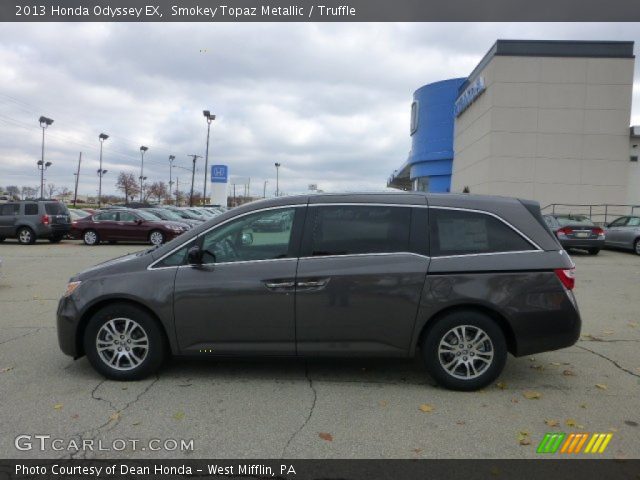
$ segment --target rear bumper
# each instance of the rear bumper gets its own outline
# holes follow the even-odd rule
[[[50,225],[43,225],[38,228],[37,229],[36,233],[38,237],[63,236],[69,233],[71,229],[71,224],[64,224],[60,225],[56,224]]]
[[[555,304],[553,308],[548,309],[544,315],[523,315],[518,317],[516,321],[510,322],[515,336],[516,347],[514,356],[521,356],[560,349],[574,345],[580,336],[582,322],[574,293],[562,287],[564,292],[551,296],[547,295],[544,301]]]
[[[605,239],[559,239],[560,242],[564,249],[571,248],[583,248],[587,249],[592,248],[596,248],[600,249],[604,248],[605,243]]]

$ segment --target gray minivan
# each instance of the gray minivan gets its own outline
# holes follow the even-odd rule
[[[71,220],[68,208],[63,204],[57,201],[49,200],[32,200],[11,202],[0,205],[0,243],[7,238],[17,238],[18,242],[26,245],[35,243],[38,238],[46,238],[53,243],[59,243],[71,229]]]
[[[386,193],[291,196],[260,201],[229,210],[162,246],[103,263],[71,278],[57,311],[58,341],[63,352],[76,358],[86,354],[93,367],[108,378],[123,380],[144,378],[158,369],[169,354],[198,356],[233,355],[346,356],[411,357],[419,351],[432,378],[445,387],[460,390],[478,389],[497,379],[509,353],[519,356],[571,346],[579,337],[581,322],[574,294],[574,264],[545,225],[537,203],[513,198],[448,194]],[[262,228],[276,220],[284,228]]]

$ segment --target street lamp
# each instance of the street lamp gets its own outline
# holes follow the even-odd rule
[[[40,166],[45,168],[40,168],[41,174],[41,193],[40,197],[44,199],[44,170],[52,164],[49,161],[47,166],[46,164],[45,166],[44,157],[45,129],[52,124],[54,120],[44,116],[41,116],[39,119],[40,126],[42,129],[42,144],[41,159],[38,164]]]
[[[206,147],[204,175],[204,179],[203,198],[206,203],[207,194],[208,172],[208,160],[209,148],[210,130],[210,126],[213,120],[215,120],[216,116],[211,114],[209,110],[204,110],[203,114],[206,119],[207,123],[207,138]]]
[[[169,190],[170,198],[172,195],[172,187],[173,183],[172,179],[172,175],[173,161],[175,160],[175,156],[173,155],[169,155],[170,174],[169,185]],[[176,199],[176,205],[177,203],[177,197]]]
[[[140,201],[142,204],[143,200],[143,180],[147,178],[143,175],[144,165],[144,156],[145,152],[149,149],[145,146],[141,146],[140,148],[141,156],[141,171],[139,179],[140,179]]]
[[[101,206],[101,193],[102,177],[108,170],[103,170],[102,166],[103,150],[103,142],[110,137],[106,134],[102,133],[99,135],[100,147],[100,154],[98,174],[99,178],[98,204],[98,208],[102,207]]]
[[[276,197],[280,196],[279,195],[279,168],[281,165],[281,164],[277,162],[274,164],[276,168]]]
[[[192,157],[192,177],[190,194],[189,207],[193,207],[194,184],[195,172],[196,162],[197,158],[202,158],[201,156],[194,154],[192,154],[187,156]]]
[[[38,160],[37,163],[38,168],[40,171],[41,182],[40,186],[41,194],[40,198],[44,200],[44,171],[48,169],[52,164],[52,162],[45,162],[42,160]]]

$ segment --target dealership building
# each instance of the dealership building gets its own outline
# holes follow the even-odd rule
[[[640,127],[630,127],[634,65],[633,42],[498,40],[467,78],[450,79],[428,84],[416,90],[411,108],[411,150],[407,159],[388,181],[388,187],[435,192],[464,192],[512,196],[537,200],[543,206],[554,204],[640,204],[640,171],[638,159]]]

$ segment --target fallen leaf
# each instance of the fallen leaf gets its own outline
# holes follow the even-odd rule
[[[544,370],[544,366],[539,364],[534,364],[529,366],[531,367],[529,368],[540,370]]]
[[[134,426],[137,426],[141,424],[141,421],[137,421],[131,424]]]
[[[124,386],[120,388],[123,390],[127,390],[129,388],[125,386]]]
[[[427,404],[422,404],[421,406],[420,404],[419,410],[426,413],[432,412],[432,411],[436,408],[431,405]]]
[[[381,400],[379,403],[381,407],[385,407],[388,406],[388,401],[384,400]]]
[[[567,419],[565,422],[566,426],[571,427],[576,427],[577,425],[577,423],[575,419]]]
[[[595,384],[595,386],[599,389],[603,390],[607,390],[608,389],[607,385],[603,384]]]
[[[119,412],[114,412],[110,417],[110,421],[117,421],[121,417],[121,413],[118,411]]]
[[[412,449],[413,452],[417,454],[423,451],[421,450],[423,449],[417,448]]]
[[[71,416],[72,419],[77,419],[79,418],[79,414],[74,414],[72,415]]]
[[[456,421],[456,424],[459,425],[465,425],[465,421]]]
[[[562,364],[558,362],[550,362],[550,365],[556,366],[560,366]]]
[[[542,394],[538,392],[534,391],[525,391],[524,393],[523,391],[523,396],[527,399],[538,399],[542,398]]]
[[[10,371],[14,369],[14,368],[12,365],[11,367],[7,367],[0,369],[0,373],[5,373]]]
[[[322,439],[329,442],[333,441],[333,437],[330,433],[322,432],[321,432],[318,434],[321,439]]]
[[[576,374],[573,370],[567,369],[563,371],[563,375],[566,376],[576,376]]]
[[[629,322],[628,325],[632,328],[636,328],[638,325],[638,323],[636,322]]]
[[[181,420],[184,419],[185,415],[185,413],[180,411],[181,412],[176,412],[173,416],[173,418],[177,420]]]
[[[507,386],[506,383],[502,382],[498,382],[496,385],[499,389],[503,390],[506,389]]]
[[[519,444],[522,445],[530,445],[531,443],[529,436],[529,432],[525,431],[520,431],[518,436]]]
[[[552,427],[556,427],[559,425],[559,421],[555,420],[547,419],[543,422],[547,425]]]
[[[519,400],[518,399],[514,397],[514,398],[511,399],[511,403],[519,403]]]
[[[587,405],[586,404],[582,404],[581,403],[580,408],[586,409],[587,407]]]
[[[53,408],[57,410],[59,410],[63,408],[63,404],[61,403],[56,403]]]

